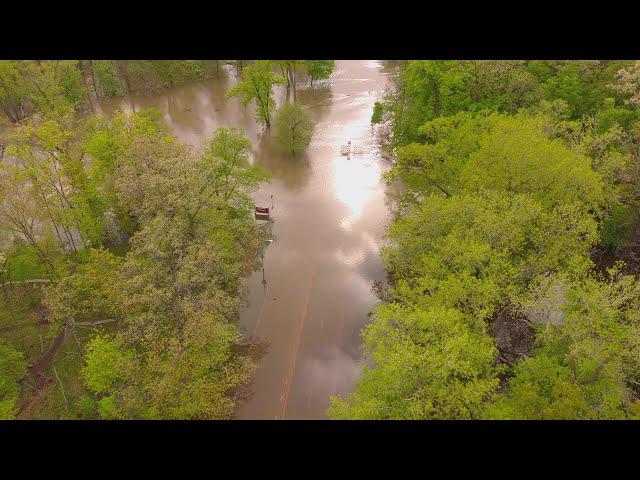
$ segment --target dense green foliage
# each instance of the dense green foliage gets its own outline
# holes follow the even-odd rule
[[[333,399],[328,414],[334,418],[493,418],[516,419],[585,418],[637,418],[639,401],[637,350],[640,339],[639,290],[635,276],[622,272],[636,267],[621,263],[605,272],[591,258],[602,258],[601,251],[623,251],[638,221],[638,158],[637,66],[627,62],[410,61],[403,64],[395,92],[391,90],[372,120],[391,119],[396,162],[386,175],[388,182],[400,182],[404,189],[382,255],[391,282],[363,335],[368,362],[352,396]],[[494,327],[505,317],[525,325],[534,339],[534,349],[520,354],[516,362],[505,359]]]
[[[274,85],[286,83],[285,78],[276,74],[273,70],[270,61],[264,60],[260,60],[252,63],[243,69],[243,78],[233,87],[227,92],[227,97],[240,97],[242,104],[246,107],[250,102],[254,101],[256,105],[256,119],[258,123],[266,125],[267,130],[271,126],[271,115],[276,105],[272,95],[272,90]]]
[[[249,165],[247,155],[251,143],[238,130],[218,129],[202,154],[191,152],[165,133],[146,111],[129,119],[117,118],[91,130],[90,136],[102,137],[106,130],[112,133],[124,122],[123,137],[102,146],[107,150],[117,149],[120,162],[112,173],[118,211],[132,218],[137,227],[131,239],[131,248],[123,259],[106,250],[91,249],[83,253],[83,260],[48,290],[44,300],[53,321],[67,327],[105,321],[119,322],[121,326],[117,335],[99,335],[89,342],[83,376],[88,387],[96,396],[98,414],[103,418],[224,418],[230,416],[234,403],[228,391],[247,381],[253,365],[244,357],[233,353],[241,337],[235,321],[243,304],[239,297],[241,277],[257,256],[263,242],[249,215],[251,203],[246,195],[266,178],[258,168]],[[98,155],[108,159],[108,150]]]
[[[282,146],[288,151],[295,154],[306,149],[310,143],[313,132],[313,123],[305,112],[299,105],[287,103],[280,108],[278,112],[278,116],[276,121],[278,138]]]
[[[119,78],[125,92],[147,94],[153,93],[165,88],[181,85],[187,82],[206,79],[215,76],[219,69],[216,61],[170,60],[159,61],[155,60],[131,60],[127,61],[113,61],[114,65],[111,71]],[[109,89],[109,75],[103,75],[103,86],[105,94],[109,91],[113,92],[120,91],[113,88]]]
[[[319,80],[328,79],[332,73],[335,63],[333,60],[306,60],[308,75],[309,76],[311,85],[313,85],[313,82]]]
[[[379,102],[375,101],[374,108],[371,119],[371,124],[373,125],[377,124],[381,122],[383,118],[383,105]]]
[[[640,293],[637,254],[640,196],[640,61],[546,61],[402,61],[398,82],[372,110],[371,125],[389,122],[395,162],[384,177],[401,191],[381,254],[390,282],[363,333],[366,365],[352,395],[331,400],[328,416],[347,419],[640,419]],[[258,266],[266,234],[252,221],[253,204],[249,196],[268,176],[250,162],[251,142],[238,129],[218,128],[200,150],[179,142],[162,123],[158,110],[92,116],[97,98],[150,93],[220,74],[218,61],[33,61],[0,61],[0,321],[8,326],[0,340],[0,418],[12,418],[36,385],[26,366],[60,348],[58,371],[42,365],[52,380],[47,387],[55,416],[114,419],[230,419],[240,391],[254,369],[237,322],[245,301],[241,279]],[[238,81],[226,94],[256,106],[256,120],[269,128],[275,110],[274,85],[285,85],[288,101],[277,111],[277,136],[284,148],[294,153],[308,147],[314,126],[296,101],[297,74],[305,70],[310,82],[330,77],[334,64],[323,60],[233,61]],[[506,329],[518,324],[531,343],[505,344],[520,338]]]
[[[81,111],[87,109],[94,111],[94,99],[98,97],[111,97],[129,94],[149,94],[168,87],[178,86],[190,81],[206,79],[218,75],[220,70],[218,61],[193,61],[189,60],[149,61],[138,60],[116,61],[103,60],[91,61],[66,60],[62,61],[14,61],[2,60],[0,64],[0,110],[10,122],[19,122],[35,112],[48,114],[52,112],[59,114],[75,110]]]
[[[586,115],[593,115],[603,108],[606,98],[621,97],[612,86],[616,72],[632,63],[621,61],[472,61],[409,61],[404,66],[397,90],[386,106],[393,111],[396,140],[400,144],[418,140],[419,136],[418,128],[427,121],[440,116],[447,116],[463,111],[476,112],[485,109],[514,114],[521,108],[531,107],[542,101],[562,101],[570,119],[578,119]]]
[[[241,279],[255,268],[265,243],[264,232],[252,221],[253,203],[248,195],[268,178],[262,170],[250,163],[251,142],[236,128],[218,128],[201,150],[179,143],[161,122],[159,110],[143,110],[134,114],[85,115],[95,97],[149,92],[217,74],[216,62],[169,61],[165,62],[122,61],[40,62],[0,62],[1,102],[11,128],[3,130],[2,155],[11,161],[0,162],[0,269],[2,320],[18,326],[23,315],[30,324],[28,336],[15,343],[33,359],[45,354],[46,343],[64,332],[62,350],[73,341],[73,364],[66,365],[66,357],[56,362],[62,371],[51,371],[62,411],[56,414],[68,416],[71,409],[86,418],[230,418],[239,388],[247,382],[254,367],[246,353],[237,321],[245,300]],[[13,418],[26,366],[23,353],[3,343],[0,347],[0,398],[2,418]],[[35,327],[33,316],[46,315],[45,329]],[[27,286],[33,278],[40,282],[36,288]],[[28,396],[34,385],[23,388]]]
[[[0,339],[0,420],[14,418],[17,411],[17,402],[19,390],[19,382],[26,373],[26,363],[24,359],[24,355],[7,344],[4,340]]]

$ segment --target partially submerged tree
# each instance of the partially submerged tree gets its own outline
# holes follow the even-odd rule
[[[62,114],[74,109],[80,110],[86,106],[86,89],[83,84],[78,62],[73,60],[55,61],[16,61],[2,60],[0,64],[0,109],[12,123],[17,123],[33,112]]]
[[[327,79],[329,78],[332,72],[335,65],[335,60],[307,60],[306,63],[311,86],[313,86],[313,82],[318,80]]]
[[[297,99],[297,72],[306,66],[308,75],[310,79],[310,84],[317,80],[329,78],[333,70],[335,62],[332,60],[278,60],[274,62],[280,69],[285,81],[287,96],[288,99],[291,91],[293,94],[293,102],[295,103]]]
[[[268,130],[271,125],[271,115],[276,106],[272,91],[274,85],[285,83],[285,79],[275,73],[272,69],[270,61],[264,60],[258,60],[245,67],[243,71],[243,79],[228,91],[226,97],[240,97],[242,104],[246,107],[251,101],[255,101],[257,109],[256,115],[256,119],[260,124],[264,124]]]
[[[287,150],[294,154],[305,150],[310,143],[314,128],[313,123],[305,112],[299,105],[287,103],[281,107],[278,113],[277,122],[278,138],[282,146]]]
[[[274,62],[280,69],[285,82],[287,97],[288,98],[291,91],[293,91],[293,98],[294,104],[296,101],[296,95],[297,73],[298,69],[304,64],[304,60],[278,60]]]

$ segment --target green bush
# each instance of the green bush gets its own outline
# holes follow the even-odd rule
[[[633,231],[635,221],[633,213],[629,207],[620,205],[613,208],[608,216],[602,222],[600,237],[601,243],[607,250],[614,251],[622,247],[626,242]]]
[[[7,280],[16,281],[21,281],[36,278],[41,278],[46,276],[46,272],[40,260],[34,250],[26,244],[23,243],[18,245],[15,249],[6,252],[5,276]]]
[[[383,109],[383,105],[379,102],[375,102],[372,116],[371,121],[372,124],[377,124],[381,122],[382,121]]]
[[[17,412],[17,403],[20,387],[18,382],[23,378],[26,372],[26,362],[22,353],[17,351],[2,339],[0,339],[0,419],[10,419],[14,418]]]

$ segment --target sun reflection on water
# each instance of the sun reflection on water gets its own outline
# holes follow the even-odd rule
[[[341,156],[337,158],[334,164],[334,187],[336,197],[349,208],[350,215],[341,222],[343,227],[350,227],[355,219],[361,216],[367,204],[373,195],[379,182],[381,170],[379,164],[371,161],[367,157],[353,156],[349,158]]]

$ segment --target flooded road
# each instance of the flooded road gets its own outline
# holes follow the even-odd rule
[[[389,214],[389,199],[381,179],[386,163],[378,154],[370,123],[373,105],[395,72],[393,67],[377,61],[337,61],[330,80],[316,83],[311,89],[306,81],[298,85],[297,100],[315,123],[314,135],[307,151],[295,157],[281,151],[274,136],[266,136],[256,123],[253,108],[242,108],[238,99],[224,99],[224,93],[236,81],[230,72],[225,78],[192,84],[166,91],[158,96],[133,98],[136,110],[149,107],[162,109],[167,126],[183,141],[199,146],[220,125],[243,128],[253,144],[253,161],[272,174],[272,180],[253,195],[256,205],[272,207],[271,243],[265,251],[262,268],[247,279],[250,305],[241,313],[241,325],[247,337],[254,336],[264,342],[267,349],[254,375],[250,398],[238,407],[235,417],[243,419],[322,419],[331,395],[343,395],[352,391],[362,365],[360,332],[377,300],[371,289],[373,282],[384,280],[384,273],[379,257],[379,246]],[[349,140],[363,151],[361,155],[340,156],[340,146]],[[278,105],[284,101],[284,89],[277,89],[276,94]],[[116,103],[104,102],[103,110],[111,111]]]

